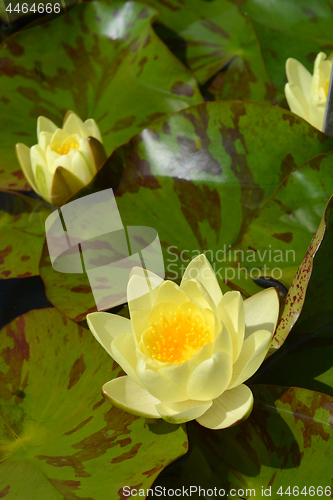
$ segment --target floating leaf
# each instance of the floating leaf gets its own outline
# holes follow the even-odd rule
[[[190,259],[204,251],[212,263],[220,283],[226,282],[229,287],[240,289],[245,296],[255,293],[259,288],[238,264],[234,251],[238,249],[245,231],[256,213],[265,204],[287,175],[307,160],[319,154],[333,149],[333,138],[323,134],[293,114],[277,107],[236,101],[206,103],[175,113],[146,129],[127,144],[116,150],[109,160],[117,169],[120,182],[115,196],[124,226],[148,226],[157,230],[163,249],[166,274],[168,279],[179,281]],[[94,304],[87,278],[83,275],[58,274],[51,266],[46,248],[44,249],[40,271],[50,301],[65,314],[80,321],[84,315]],[[295,266],[301,264],[307,246],[296,254]],[[327,201],[325,189],[319,197],[322,204]],[[315,171],[319,183],[323,181],[323,173]],[[274,238],[275,246],[272,250],[281,246],[281,240]]]
[[[270,347],[269,355],[273,353],[276,349],[280,348],[302,312],[300,323],[298,326],[298,331],[302,331],[303,335],[327,324],[332,324],[331,300],[332,286],[329,276],[332,269],[331,259],[332,239],[332,216],[333,198],[331,198],[328,203],[323,217],[301,264],[294,277],[287,295],[284,309]],[[312,279],[313,268],[314,263],[317,267]],[[325,234],[326,235],[325,242],[320,249]],[[320,251],[316,259],[314,259],[319,247]]]
[[[259,385],[251,387],[255,398],[254,410],[248,420],[232,428],[215,431],[208,430],[194,423],[187,424],[191,450],[188,460],[179,468],[174,467],[157,479],[153,486],[159,485],[172,488],[183,487],[194,487],[213,490],[225,489],[226,494],[234,487],[237,491],[233,492],[234,498],[280,498],[278,491],[281,486],[284,492],[290,485],[292,498],[301,494],[301,489],[306,488],[307,496],[321,497],[321,488],[329,487],[323,496],[331,497],[332,473],[329,461],[333,454],[333,431],[330,423],[333,415],[333,399],[320,393],[298,388]],[[315,493],[309,494],[310,485]],[[252,492],[245,492],[246,488],[252,488]],[[214,495],[207,493],[206,498]],[[266,489],[266,495],[261,491]]]
[[[250,17],[261,45],[262,53],[268,72],[272,80],[279,90],[283,92],[286,81],[285,64],[289,56],[298,60],[312,73],[315,58],[318,53],[322,51],[329,55],[333,50],[333,38],[332,27],[333,17],[332,4],[326,0],[319,0],[315,2],[311,0],[272,0],[266,3],[259,0],[247,0],[241,7]]]
[[[26,277],[39,274],[39,262],[43,246],[43,242],[45,237],[45,221],[48,216],[53,210],[43,201],[12,193],[0,192],[0,222],[1,232],[0,255],[0,279]]]
[[[202,99],[193,77],[158,38],[151,27],[151,20],[157,13],[145,4],[131,1],[125,3],[113,1],[109,3],[93,2],[78,5],[65,15],[39,26],[19,32],[4,42],[0,51],[0,110],[2,133],[0,140],[1,156],[1,188],[20,189],[29,189],[18,164],[14,150],[15,143],[24,143],[30,147],[36,143],[36,119],[43,114],[60,126],[67,110],[74,110],[82,119],[95,118],[101,132],[107,154],[161,116],[202,101]]]
[[[312,390],[321,392],[333,397],[333,368],[332,364],[333,350],[333,329],[332,324],[322,328],[319,328],[310,333],[299,338],[296,332],[298,325],[296,324],[291,334],[279,351],[275,350],[274,355],[269,358],[251,380],[254,383],[275,383],[284,386],[291,384],[294,386],[303,387]]]
[[[2,467],[0,482],[0,494],[8,500],[39,500],[64,498],[104,500],[108,498],[123,498],[122,490],[124,486],[147,488],[162,469],[171,461],[185,452],[187,447],[186,436],[182,427],[160,422],[150,424],[144,419],[127,414],[108,404],[102,397],[100,391],[103,383],[119,374],[119,367],[86,330],[65,318],[54,309],[33,311],[18,318],[1,331],[0,366],[1,388],[1,439],[0,452]]]
[[[208,2],[201,0],[184,0],[180,2],[176,0],[149,0],[149,3],[159,11],[159,15],[154,26],[158,34],[170,48],[192,71],[201,84],[208,82],[203,88],[203,92],[210,99],[231,99],[254,100],[265,103],[277,103],[284,97],[278,94],[270,79],[262,59],[260,46],[250,20],[240,12],[237,6],[226,0],[212,1]],[[226,71],[220,72],[224,67],[228,67]]]

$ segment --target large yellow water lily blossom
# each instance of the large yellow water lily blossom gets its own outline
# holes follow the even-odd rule
[[[51,120],[41,115],[37,121],[37,131],[38,143],[30,148],[23,144],[16,144],[16,154],[22,170],[32,189],[45,200],[55,206],[61,206],[74,193],[89,182],[96,173],[106,157],[99,128],[93,119],[89,119],[84,122],[73,112],[69,111],[64,118],[63,128],[58,128]]]
[[[212,267],[203,254],[190,261],[180,286],[170,281],[164,281],[152,273],[147,272],[150,280],[154,285],[148,294],[135,298],[143,287],[146,279],[143,270],[137,267],[133,270],[128,285],[128,297],[131,320],[104,312],[91,313],[87,317],[88,325],[98,341],[127,374],[112,380],[104,385],[103,394],[114,405],[133,414],[150,418],[161,418],[172,423],[181,423],[195,419],[203,426],[213,429],[227,428],[250,415],[253,404],[252,391],[243,383],[256,372],[264,359],[276,326],[279,308],[278,297],[275,288],[269,288],[243,301],[239,292],[233,291],[222,294]]]
[[[310,73],[300,62],[293,58],[289,58],[286,63],[286,70],[288,81],[285,87],[285,94],[291,111],[303,118],[316,128],[322,130],[330,76],[332,65],[332,59],[326,59],[326,55],[320,51],[315,60],[313,77]]]

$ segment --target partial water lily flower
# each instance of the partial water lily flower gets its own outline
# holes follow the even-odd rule
[[[332,66],[332,60],[327,58],[326,54],[320,52],[315,59],[313,77],[310,73],[300,62],[293,58],[289,58],[286,63],[286,70],[288,81],[285,87],[285,93],[287,101],[291,111],[303,118],[316,128],[322,131],[330,77]]]
[[[243,383],[255,373],[263,362],[276,327],[279,309],[278,295],[274,288],[268,288],[243,301],[240,292],[233,291],[222,294],[213,269],[204,255],[200,255],[191,261],[185,272],[180,286],[170,281],[164,281],[156,275],[140,268],[134,268],[128,283],[128,300],[131,319],[103,312],[90,313],[87,317],[89,327],[95,337],[127,374],[107,382],[103,387],[103,393],[107,400],[117,407],[136,415],[148,418],[162,418],[169,422],[178,424],[195,419],[203,426],[213,429],[226,428],[244,419],[250,414],[253,404],[252,391]],[[150,292],[140,297],[140,291],[147,287],[147,276],[150,283]]]
[[[93,119],[89,119],[84,122],[74,112],[68,111],[64,119],[63,127],[59,128],[50,120],[42,115],[37,119],[37,133],[38,143],[30,148],[23,144],[16,144],[16,154],[22,170],[32,189],[50,204],[59,207],[64,204],[68,198],[91,180],[106,158],[101,136],[98,126]]]

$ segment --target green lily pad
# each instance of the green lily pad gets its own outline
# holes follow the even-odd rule
[[[320,393],[292,387],[258,385],[251,386],[255,399],[254,408],[248,420],[234,427],[218,431],[208,430],[194,423],[187,424],[188,433],[191,446],[189,458],[181,467],[172,469],[153,484],[173,488],[190,486],[210,490],[225,490],[226,494],[225,498],[282,498],[289,495],[285,492],[290,485],[291,498],[302,497],[301,492],[315,498],[331,496],[332,472],[329,462],[333,454],[333,431],[330,423],[332,418],[333,410],[333,399]],[[214,495],[207,493],[206,498]]]
[[[287,80],[285,70],[286,60],[290,57],[297,59],[312,73],[315,58],[318,53],[322,51],[329,55],[333,50],[333,36],[332,29],[333,15],[331,3],[324,0],[319,0],[315,2],[311,0],[273,0],[269,2],[263,2],[259,0],[247,0],[241,7],[250,17],[261,45],[262,53],[269,75],[274,83],[280,91],[284,91],[284,86]]]
[[[148,424],[145,419],[127,414],[108,404],[101,396],[101,385],[121,372],[118,366],[95,340],[89,331],[68,320],[54,309],[32,311],[18,318],[1,331],[0,366],[1,389],[0,396],[1,427],[0,452],[1,459],[0,494],[10,500],[27,500],[87,499],[102,500],[121,497],[126,493],[125,486],[147,488],[162,469],[172,460],[185,453],[188,444],[183,427],[160,422]]]
[[[271,353],[282,345],[300,315],[307,292],[307,287],[311,274],[314,256],[320,246],[325,230],[325,219],[330,217],[330,203],[324,215],[326,203],[333,192],[333,182],[332,165],[333,153],[319,155],[301,166],[289,175],[285,179],[268,202],[256,215],[244,234],[241,251],[242,265],[252,277],[261,272],[276,279],[281,279],[289,290],[285,303],[283,313],[271,346]],[[314,292],[331,282],[325,278],[330,274],[331,265],[329,260],[330,250],[326,254],[326,259],[316,258],[316,266],[324,261],[324,269],[317,276],[317,283],[311,287]],[[307,308],[313,315],[315,302],[321,310],[321,319],[323,315],[323,307],[324,301],[322,296],[318,297],[316,291],[307,303],[312,305]],[[319,326],[317,316],[310,326],[308,317],[304,319],[307,324],[306,332]],[[329,311],[329,305],[326,300],[325,307]],[[304,255],[304,259],[300,265],[300,260]],[[332,229],[328,229],[329,237]]]
[[[16,278],[32,276],[39,274],[39,262],[43,246],[43,242],[45,237],[45,221],[48,215],[54,210],[43,201],[13,193],[5,192],[0,192],[0,221],[1,231],[0,266],[0,273],[1,279],[10,278]]]
[[[284,386],[291,384],[294,386],[303,387],[312,390],[321,392],[333,397],[333,368],[332,364],[333,348],[333,328],[332,324],[317,329],[306,335],[303,334],[302,338],[297,338],[296,330],[298,326],[296,322],[296,326],[281,349],[275,352],[264,364],[251,381],[254,383],[275,383]]]
[[[204,103],[173,114],[146,129],[127,144],[117,149],[111,157],[109,162],[117,169],[120,180],[115,196],[124,226],[148,226],[157,230],[163,250],[166,277],[179,282],[188,262],[203,251],[212,264],[223,288],[225,283],[231,288],[238,289],[247,297],[260,289],[238,265],[238,254],[233,252],[239,249],[244,233],[258,210],[264,206],[286,176],[310,158],[333,149],[333,138],[323,134],[295,115],[281,108],[253,103],[231,101]],[[60,274],[54,271],[48,258],[48,251],[44,248],[40,269],[41,276],[45,284],[48,298],[59,310],[73,319],[80,321],[85,313],[95,306],[87,278],[83,275]],[[302,261],[307,245],[295,255],[295,270]],[[314,172],[320,185],[324,178],[320,170]],[[273,250],[281,248],[281,240],[274,238]],[[328,200],[325,189],[319,197],[322,204]],[[273,218],[272,227],[277,222]]]
[[[232,99],[253,100],[265,103],[278,103],[283,97],[276,89],[271,80],[265,67],[261,53],[261,49],[250,19],[238,10],[237,6],[226,0],[214,0],[209,2],[202,0],[184,0],[180,2],[176,0],[149,0],[149,3],[159,11],[159,15],[154,26],[158,34],[170,48],[174,54],[188,66],[199,81],[203,85],[203,93],[210,99]],[[224,67],[228,67],[226,71],[220,72]]]
[[[153,31],[150,23],[157,13],[145,4],[131,1],[125,3],[113,1],[109,3],[93,2],[78,5],[65,15],[44,24],[17,33],[4,42],[0,50],[1,65],[0,86],[0,112],[2,131],[0,140],[1,156],[1,188],[19,190],[29,189],[19,167],[14,150],[15,143],[23,142],[29,147],[37,143],[36,130],[38,116],[44,115],[60,126],[67,110],[73,110],[83,119],[92,118],[96,120],[101,131],[106,152],[110,154],[115,147],[124,142],[161,116],[203,101],[193,76],[170,52]]]

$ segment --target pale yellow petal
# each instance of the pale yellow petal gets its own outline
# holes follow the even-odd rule
[[[203,310],[207,308],[211,309],[216,315],[216,307],[214,302],[210,295],[205,288],[201,283],[195,280],[189,279],[181,282],[180,288],[188,297],[192,301]]]
[[[46,168],[39,164],[34,164],[35,176],[35,180],[38,191],[43,198],[45,200],[49,203],[52,204],[51,196],[51,192],[53,180],[53,175]]]
[[[290,110],[294,113],[310,123],[311,119],[310,110],[310,106],[302,90],[298,86],[288,82],[285,86],[285,94]]]
[[[162,401],[180,402],[188,399],[186,392],[181,389],[182,381],[181,377],[183,376],[181,369],[179,371],[178,384],[163,376],[159,373],[149,368],[147,364],[143,360],[139,360],[136,368],[137,374],[141,382],[150,394]]]
[[[279,313],[279,301],[278,294],[275,288],[268,288],[248,298],[244,301],[245,319],[245,338],[247,337],[257,330],[268,330],[272,336],[273,335],[276,327]]]
[[[247,338],[245,339],[241,353],[237,361],[233,367],[233,372],[229,387],[231,389],[241,384],[248,379],[258,370],[265,358],[272,336],[270,332],[264,330],[260,330],[253,333]]]
[[[221,351],[215,353],[208,359],[199,364],[190,375],[187,387],[187,394],[189,399],[204,401],[217,398],[228,386],[230,382],[232,374],[232,357],[226,352]]]
[[[212,267],[207,259],[203,253],[193,259],[189,264],[186,269],[184,275],[182,279],[181,288],[183,283],[183,282],[190,279],[194,279],[200,282],[205,288],[211,297],[216,306],[218,305],[222,297],[222,293],[216,277]]]
[[[221,322],[225,324],[230,333],[233,346],[233,362],[235,363],[241,351],[244,339],[245,329],[245,321],[244,302],[239,291],[233,291],[231,292],[227,292],[222,298],[218,307],[218,314]]]
[[[66,141],[70,135],[65,131],[62,129],[57,128],[51,139],[50,146],[52,150],[57,151],[61,146],[64,141]]]
[[[248,417],[253,407],[253,396],[251,391],[246,385],[241,385],[225,392],[218,398],[214,400],[212,406],[200,417],[196,419],[198,423],[205,427],[216,430],[229,427]]]
[[[166,421],[170,423],[176,424],[180,424],[196,419],[205,413],[209,409],[212,404],[212,401],[204,401],[206,402],[188,400],[180,403],[159,403],[156,408],[162,418]]]
[[[143,308],[145,309],[140,309],[136,310],[131,314],[131,318],[132,328],[137,342],[140,342],[142,336],[144,332],[149,326],[149,316],[151,309],[149,308]]]
[[[170,302],[180,306],[180,305],[189,300],[186,294],[182,292],[180,288],[176,283],[169,281],[164,281],[159,287],[156,294],[154,301],[154,305],[160,302]]]
[[[111,341],[117,336],[124,333],[132,333],[131,321],[128,319],[121,316],[103,312],[95,312],[87,315],[86,318],[89,327],[96,339],[111,356]]]
[[[96,172],[96,168],[91,155],[87,156],[80,151],[76,151],[72,156],[70,167],[68,169],[81,180],[84,184],[88,184],[91,180]]]
[[[139,416],[149,418],[160,418],[160,414],[156,411],[156,405],[162,402],[155,398],[144,389],[138,385],[128,376],[122,376],[114,379],[104,384],[102,391],[105,398],[113,405],[129,413]]]
[[[311,74],[300,62],[293,58],[289,58],[286,63],[286,71],[288,82],[299,87],[303,93],[305,98],[308,103],[310,102],[310,98],[312,78]]]
[[[89,119],[84,122],[84,126],[85,134],[88,137],[93,137],[97,139],[98,141],[102,143],[102,137],[98,126],[94,119]]]
[[[228,329],[225,324],[222,324],[221,327],[220,331],[217,336],[213,344],[213,353],[221,351],[224,351],[228,353],[231,357],[233,360],[233,347],[231,335]]]
[[[317,94],[313,94],[315,95],[311,95],[310,109],[311,123],[313,126],[322,131],[326,105],[327,98],[324,99]]]
[[[311,86],[311,94],[318,93],[318,88],[325,86],[326,80],[330,77],[331,61],[326,60],[327,57],[325,53],[319,52],[315,60],[313,76]]]
[[[47,166],[44,152],[43,151],[39,145],[35,145],[30,148],[30,159],[32,172],[35,178],[36,178],[36,169],[37,165],[40,165],[43,169],[47,170]]]
[[[83,137],[88,137],[83,122],[80,117],[73,112],[69,114],[68,115],[62,127],[64,131],[70,135],[75,134],[77,134]]]
[[[145,269],[137,267],[134,267],[131,272],[127,288],[127,294],[128,304],[131,316],[132,316],[133,312],[139,309],[151,308],[153,304],[153,299],[158,289],[159,285],[165,281],[157,275]]]
[[[160,320],[161,314],[165,315],[168,320],[171,314],[175,314],[177,311],[179,306],[175,303],[170,301],[167,302],[160,302],[155,304],[150,310],[148,317],[148,323],[146,328],[151,324],[149,323],[154,323]]]
[[[22,170],[24,174],[26,179],[34,191],[38,194],[40,194],[37,188],[35,181],[33,172],[31,167],[30,154],[30,148],[23,144],[20,143],[15,146],[16,155]]]
[[[45,153],[47,147],[50,143],[53,135],[51,132],[41,132],[39,135],[38,139],[38,143],[39,145]]]
[[[128,375],[139,385],[142,385],[136,373],[136,367],[138,359],[138,353],[133,334],[131,333],[124,333],[116,336],[113,340],[111,344],[111,354],[113,358],[121,367],[125,372]]]
[[[41,132],[48,132],[53,134],[57,129],[58,127],[49,119],[43,116],[39,116],[38,120],[37,121],[37,135],[38,139]]]

